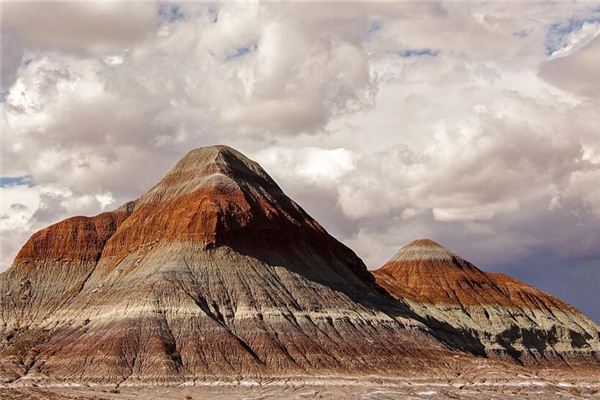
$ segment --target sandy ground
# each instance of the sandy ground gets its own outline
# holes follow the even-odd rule
[[[153,399],[176,400],[200,399],[223,400],[295,399],[342,399],[346,400],[407,399],[542,399],[600,399],[600,381],[592,382],[562,382],[550,383],[546,381],[525,380],[521,381],[470,384],[441,382],[391,382],[380,383],[355,381],[351,382],[296,383],[274,382],[261,385],[245,383],[240,384],[155,387],[95,387],[77,387],[73,388],[61,387],[21,387],[0,387],[0,400],[24,399],[36,399],[61,400],[65,399],[126,400],[148,400]]]

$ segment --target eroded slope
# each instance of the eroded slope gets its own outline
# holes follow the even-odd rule
[[[451,343],[459,346],[476,353],[515,359],[521,362],[552,365],[563,364],[574,366],[599,363],[600,337],[597,325],[570,305],[523,282],[502,274],[487,273],[431,240],[421,239],[411,243],[399,250],[395,256],[374,274],[378,282],[397,298],[409,303],[411,308]],[[456,328],[462,335],[456,336]]]
[[[443,375],[479,365],[480,361],[452,351],[434,338],[403,303],[394,301],[379,289],[359,257],[328,234],[314,219],[287,197],[259,165],[224,145],[190,151],[159,183],[139,199],[115,212],[66,220],[34,235],[7,273],[0,275],[1,321],[0,374],[5,381],[25,381],[164,382],[223,377],[256,377],[313,374],[415,373],[434,369]]]

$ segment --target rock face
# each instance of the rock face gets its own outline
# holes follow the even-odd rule
[[[599,327],[588,318],[566,303],[518,280],[502,274],[483,272],[472,264],[431,240],[422,239],[413,242],[400,249],[393,258],[382,267],[374,272],[377,282],[397,298],[405,302],[449,343],[477,354],[513,359],[526,364],[567,364],[571,366],[590,364],[600,364],[600,338]]]
[[[426,326],[416,320],[405,303],[395,301],[379,288],[361,260],[353,252],[329,235],[320,225],[286,195],[259,165],[229,147],[217,146],[192,150],[154,187],[138,199],[114,211],[91,217],[74,217],[58,223],[34,234],[21,250],[8,271],[0,275],[0,376],[3,381],[26,381],[39,380],[112,382],[161,382],[194,379],[286,376],[307,374],[422,373],[428,370],[451,371],[482,361],[452,350],[435,338]]]

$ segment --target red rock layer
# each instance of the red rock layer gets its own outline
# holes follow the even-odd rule
[[[505,296],[509,299],[511,303],[520,307],[524,307],[542,309],[546,309],[550,308],[559,309],[569,312],[578,313],[576,309],[563,301],[540,290],[524,282],[517,279],[501,273],[486,273],[492,279]]]
[[[101,256],[105,243],[113,235],[117,228],[129,215],[127,207],[121,209],[113,212],[107,212],[91,217],[79,216],[70,218],[52,225],[35,233],[25,244],[18,253],[14,261],[15,265],[37,260],[97,261]]]
[[[378,283],[397,296],[403,298],[422,303],[441,304],[459,304],[465,306],[487,304],[495,304],[507,307],[547,308],[552,307],[571,311],[575,311],[570,305],[523,282],[503,274],[486,273],[465,260],[432,241],[427,239],[421,239],[411,243],[403,248],[381,268],[373,272]]]

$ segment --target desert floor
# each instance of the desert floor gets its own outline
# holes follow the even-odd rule
[[[171,400],[202,399],[220,400],[297,399],[342,399],[346,400],[361,399],[539,399],[600,399],[600,380],[592,380],[586,381],[549,383],[548,381],[518,380],[507,382],[458,383],[445,382],[415,382],[405,381],[393,383],[383,383],[355,381],[331,382],[272,382],[264,384],[245,383],[229,384],[204,384],[189,386],[119,387],[40,387],[0,387],[0,400],[24,399],[46,399],[50,400],[75,399],[115,400],[120,399],[142,400],[159,399]]]

